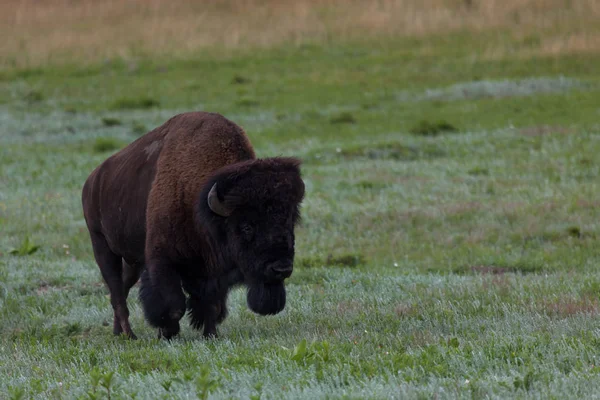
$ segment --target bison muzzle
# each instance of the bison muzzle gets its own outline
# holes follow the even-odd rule
[[[227,316],[227,297],[230,289],[241,284],[247,286],[247,304],[252,311],[262,315],[276,314],[284,309],[286,302],[285,281],[293,272],[295,241],[294,231],[300,217],[300,205],[304,196],[304,185],[300,172],[300,161],[295,158],[278,157],[258,159],[243,129],[217,113],[191,112],[177,115],[105,160],[88,177],[82,190],[82,204],[96,262],[109,289],[114,316],[113,333],[136,338],[129,321],[127,298],[131,287],[140,279],[140,296],[146,320],[158,330],[160,337],[171,338],[179,333],[181,317],[188,311],[192,327],[203,330],[204,337],[217,336],[217,327]]]

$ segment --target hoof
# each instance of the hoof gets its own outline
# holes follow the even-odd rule
[[[178,335],[180,328],[178,323],[177,323],[172,326],[166,327],[162,327],[158,328],[158,338],[161,339],[163,338],[169,340]]]
[[[128,339],[132,340],[136,340],[138,339],[136,335],[132,332],[128,333],[130,334],[124,334],[126,335]]]
[[[216,331],[214,332],[204,332],[203,334],[203,338],[209,340],[214,340],[219,338],[219,337]]]
[[[136,335],[132,332],[128,333],[124,332],[113,332],[114,336],[122,336],[128,339],[132,340],[136,340],[138,339]]]

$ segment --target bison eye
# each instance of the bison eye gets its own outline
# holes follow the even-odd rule
[[[253,227],[249,224],[247,223],[243,223],[240,225],[240,229],[245,238],[249,240],[252,238],[254,231]]]

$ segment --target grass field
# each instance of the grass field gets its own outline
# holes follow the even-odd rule
[[[357,0],[341,11],[340,2],[299,1],[290,9],[274,1],[212,4],[204,14],[183,0],[179,9],[159,0],[127,26],[125,17],[141,7],[138,2],[53,2],[54,8],[15,0],[9,12],[0,12],[19,40],[3,42],[0,75],[0,399],[141,398],[347,399],[418,398],[600,398],[600,115],[599,28],[591,21],[600,14],[597,2],[539,1],[382,1],[369,8]],[[181,337],[171,342],[159,341],[143,319],[135,287],[129,301],[137,342],[113,336],[109,299],[93,257],[80,205],[81,186],[92,169],[112,153],[175,114],[192,110],[217,111],[246,128],[259,156],[292,155],[302,158],[307,193],[297,240],[295,271],[288,283],[288,305],[279,316],[259,317],[247,309],[242,288],[230,295],[230,317],[219,327],[220,339],[208,342],[184,322]],[[201,35],[218,26],[215,15],[239,29],[237,33]],[[172,32],[157,16],[162,14],[174,21]],[[128,31],[127,41],[103,40]],[[197,38],[184,44],[185,33],[198,33]],[[213,24],[192,23],[194,15]],[[403,10],[422,19],[402,17]],[[159,33],[173,32],[168,41]]]

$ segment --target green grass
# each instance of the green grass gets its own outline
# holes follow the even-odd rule
[[[81,69],[76,66],[1,72],[0,94],[0,393],[6,398],[106,398],[200,398],[209,394],[215,398],[593,398],[600,391],[599,268],[600,207],[600,122],[598,56],[485,61],[469,55],[481,39],[458,36],[431,39],[432,54],[420,54],[418,41],[382,41],[372,44],[305,46],[297,51],[278,49],[236,57],[205,56],[186,60],[147,60],[134,72],[117,62]],[[135,287],[129,300],[133,327],[140,341],[112,337],[112,311],[93,256],[81,210],[80,193],[85,178],[104,158],[179,112],[190,110],[217,111],[245,127],[260,156],[291,155],[302,157],[306,191],[302,224],[298,230],[296,268],[288,284],[288,306],[278,316],[260,317],[247,310],[242,288],[231,293],[229,317],[220,328],[220,339],[208,342],[184,323],[181,337],[169,343],[155,339],[155,332],[144,322]]]

